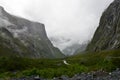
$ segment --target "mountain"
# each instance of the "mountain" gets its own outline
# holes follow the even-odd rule
[[[64,57],[64,56],[58,48],[54,47],[48,38],[46,33],[44,24],[36,22],[34,22],[15,16],[14,16],[6,12],[3,7],[0,7],[0,56],[18,56],[22,57],[37,58],[60,58]]]
[[[87,47],[87,51],[99,51],[104,50],[119,49],[120,47],[120,0],[114,0],[110,5],[104,12],[100,20],[99,26],[96,31],[92,40]]]
[[[88,44],[84,43],[86,44],[81,44],[77,50],[75,51],[73,55],[75,55],[83,53],[85,51]]]
[[[82,52],[86,49],[86,45],[88,44],[83,44],[76,43],[72,44],[72,45],[65,48],[65,50],[64,48],[62,52],[67,55],[76,55],[78,53]]]

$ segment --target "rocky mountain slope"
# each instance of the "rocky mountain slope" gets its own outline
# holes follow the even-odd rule
[[[98,51],[105,50],[116,49],[120,48],[120,0],[114,0],[114,2],[110,4],[110,5],[104,12],[102,16],[100,21],[99,26],[97,29],[91,42],[88,46],[87,49],[87,51]]]
[[[47,36],[46,33],[44,24],[36,22],[34,22],[18,17],[12,15],[6,12],[3,8],[4,7],[0,7],[0,56],[19,56],[23,57],[40,58],[59,58],[64,57],[64,56],[59,49],[55,48],[50,41]]]

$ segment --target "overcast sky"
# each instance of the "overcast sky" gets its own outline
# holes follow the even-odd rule
[[[68,46],[73,43],[76,42],[82,43],[83,42],[91,39],[95,31],[98,26],[100,17],[102,13],[108,6],[113,0],[0,0],[0,5],[4,7],[6,11],[15,15],[19,16],[32,20],[40,22],[45,24],[46,30],[49,37],[49,38],[54,37],[56,37],[62,41],[58,41],[54,42],[54,46],[55,45],[61,49],[62,49],[67,46]],[[64,40],[61,39],[66,39]]]

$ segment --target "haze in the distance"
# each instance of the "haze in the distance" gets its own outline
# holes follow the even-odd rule
[[[74,43],[79,42],[77,43],[82,43],[91,39],[95,31],[98,26],[100,17],[102,14],[102,13],[108,6],[113,0],[0,0],[0,6],[2,6],[6,9],[5,10],[12,14],[26,18],[31,20],[40,22],[45,24],[47,33],[49,37],[53,42],[55,46],[59,47],[61,50],[68,46],[73,44]]]

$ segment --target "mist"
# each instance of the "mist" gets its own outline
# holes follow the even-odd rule
[[[26,18],[30,20],[31,20],[46,24],[45,25],[45,26],[47,33],[48,36],[54,45],[62,50],[66,47],[71,45],[75,43],[77,43],[81,44],[87,41],[91,40],[97,27],[98,27],[100,18],[103,12],[113,0],[0,0],[0,5],[4,7],[6,11],[12,14]]]

